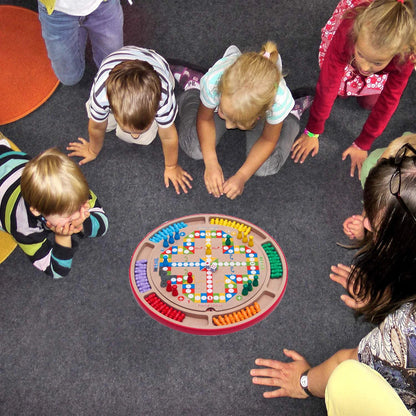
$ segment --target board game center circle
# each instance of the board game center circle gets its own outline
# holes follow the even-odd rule
[[[151,316],[164,325],[185,332],[203,335],[215,335],[233,332],[253,325],[271,313],[282,298],[287,284],[287,265],[285,257],[279,245],[269,234],[253,224],[235,217],[216,214],[195,214],[164,223],[146,236],[135,249],[130,263],[130,283],[134,296],[142,308]]]

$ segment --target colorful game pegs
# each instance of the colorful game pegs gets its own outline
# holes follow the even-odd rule
[[[172,296],[176,297],[177,295],[178,297],[178,292],[177,285],[175,284],[173,285],[172,286]]]
[[[254,243],[253,238],[253,236],[249,236],[248,246],[251,247],[253,247]]]

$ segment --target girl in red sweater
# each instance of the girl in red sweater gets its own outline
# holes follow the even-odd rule
[[[356,167],[360,178],[361,167],[373,142],[384,130],[395,110],[415,64],[416,36],[416,25],[412,0],[341,0],[331,18],[322,30],[322,42],[320,48],[320,64],[321,70],[316,89],[315,97],[305,131],[295,142],[292,147],[292,160],[303,163],[309,154],[315,156],[319,149],[318,137],[324,130],[325,121],[329,116],[334,102],[337,96],[357,96],[358,104],[371,111],[360,134],[351,145],[342,153],[342,160],[350,156],[351,162],[350,176],[354,176]]]

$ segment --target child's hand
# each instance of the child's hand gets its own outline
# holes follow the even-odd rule
[[[330,273],[330,279],[338,283],[346,289],[351,294],[353,289],[352,285],[348,285],[348,278],[351,271],[351,267],[341,264],[336,265],[338,266],[331,266],[331,271],[334,273]],[[341,300],[349,307],[353,309],[357,309],[365,305],[366,302],[357,298],[353,295],[347,295],[343,294],[345,295],[341,295]]]
[[[91,150],[90,143],[83,138],[79,137],[79,142],[70,142],[66,149],[73,152],[68,154],[69,158],[70,157],[76,156],[84,158],[78,164],[82,165],[94,160],[98,155]]]
[[[224,183],[223,190],[227,197],[232,200],[241,195],[243,192],[245,184],[245,180],[237,173],[231,177]]]
[[[353,239],[361,240],[364,239],[365,234],[364,221],[364,217],[361,215],[353,215],[345,220],[343,224],[343,230],[346,235],[352,240]]]
[[[209,194],[213,194],[217,199],[224,193],[223,188],[224,182],[224,178],[221,166],[217,162],[212,164],[206,164],[206,167],[204,175],[204,180]]]
[[[174,187],[177,194],[180,194],[180,189],[181,187],[184,193],[189,193],[187,188],[191,189],[192,187],[190,181],[193,180],[192,176],[178,165],[174,165],[176,166],[171,166],[165,167],[164,175],[164,179],[166,188],[170,187],[169,186],[169,181],[171,181]]]
[[[250,370],[250,375],[253,376],[252,383],[261,385],[270,386],[278,389],[271,391],[267,391],[263,393],[263,397],[267,398],[288,397],[304,399],[309,397],[300,385],[299,381],[302,373],[311,367],[303,356],[292,350],[283,349],[285,355],[294,361],[288,363],[275,360],[257,358],[254,364],[267,368],[258,368]]]
[[[354,178],[355,168],[357,168],[358,174],[358,178],[361,179],[361,168],[363,163],[367,157],[368,153],[367,151],[360,149],[357,147],[353,145],[352,145],[344,151],[342,155],[342,160],[345,160],[349,154],[351,161],[351,165],[350,176]]]
[[[313,157],[318,153],[319,149],[319,142],[318,138],[314,137],[310,137],[303,133],[294,143],[291,149],[292,154],[291,158],[295,160],[294,161],[296,164],[300,159],[300,163],[303,163],[309,154],[310,152],[312,157]]]

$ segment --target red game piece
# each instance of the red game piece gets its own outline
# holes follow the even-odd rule
[[[192,272],[188,272],[188,274],[187,283],[189,284],[193,283],[193,279]]]
[[[178,294],[177,285],[175,284],[176,285],[172,285],[172,294],[174,297],[178,296]]]
[[[171,282],[169,279],[167,282],[166,290],[167,292],[171,292],[172,291],[172,287]]]

